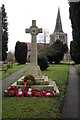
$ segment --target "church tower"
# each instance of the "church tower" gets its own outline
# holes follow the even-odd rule
[[[56,22],[55,29],[53,33],[53,34],[50,35],[50,43],[48,44],[52,45],[57,39],[61,41],[61,43],[62,41],[64,45],[66,43],[68,47],[67,38],[67,34],[63,32],[61,18],[60,11],[59,7],[58,10]],[[64,60],[68,60],[68,54],[66,54],[65,53],[63,61]]]
[[[60,13],[60,9],[58,7],[58,10],[56,22],[55,29],[53,33],[53,34],[50,35],[50,46],[52,44],[58,39],[62,42],[67,44],[67,34],[64,33],[62,27],[61,17]]]
[[[60,13],[60,9],[58,7],[58,12],[56,22],[56,24],[54,32],[63,32],[62,27],[62,25]]]

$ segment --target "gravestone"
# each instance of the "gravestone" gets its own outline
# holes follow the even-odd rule
[[[42,76],[40,68],[37,63],[37,38],[36,38],[39,33],[42,33],[42,28],[38,28],[36,25],[36,20],[32,20],[32,26],[30,28],[25,30],[26,33],[30,33],[32,37],[31,40],[31,48],[30,61],[30,65],[27,72],[28,75],[32,75],[36,78],[40,78],[44,77]]]

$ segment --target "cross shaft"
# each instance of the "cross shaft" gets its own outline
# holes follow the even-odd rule
[[[32,20],[32,26],[28,29],[25,30],[26,33],[30,33],[32,37],[31,42],[31,49],[30,62],[32,64],[36,64],[37,66],[37,43],[36,36],[40,33],[42,33],[42,28],[38,28],[36,25],[36,20]]]

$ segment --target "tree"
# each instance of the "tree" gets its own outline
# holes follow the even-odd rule
[[[2,14],[2,61],[5,61],[7,57],[8,45],[7,47],[8,41],[8,29],[7,25],[8,27],[7,17],[7,13],[5,11],[5,6],[3,4],[1,8]]]
[[[49,53],[47,50],[47,56],[50,63],[54,62],[53,61],[57,64],[61,62],[60,61],[63,59],[64,53],[66,53],[68,49],[68,48],[66,44],[64,44],[58,40],[56,40],[56,42],[52,45],[49,47]]]
[[[51,44],[48,49],[47,47],[44,52],[44,53],[47,57],[50,64],[52,64],[53,60],[53,46]]]
[[[39,54],[38,55],[38,65],[39,65],[41,70],[45,70],[49,67],[48,62],[48,60],[46,56],[42,53],[41,53]]]
[[[71,41],[70,48],[71,48],[70,53],[73,60],[76,64],[79,64],[80,62],[80,54],[79,50],[80,52],[80,47],[77,41],[73,40],[75,41]]]
[[[80,2],[69,2],[70,8],[69,9],[71,22],[72,26],[72,30],[73,40],[77,40],[75,39],[79,40],[80,38]]]
[[[15,61],[13,53],[9,52],[7,54],[7,62],[12,63]]]
[[[15,50],[15,58],[17,62],[21,64],[25,64],[27,57],[27,44],[17,41],[16,43]]]
[[[67,53],[68,49],[68,47],[66,43],[64,45],[63,43],[63,47],[64,49],[63,48],[64,53]]]
[[[80,2],[69,2],[70,8],[69,7],[70,16],[72,27],[72,32],[73,40],[70,45],[70,53],[72,58],[74,62],[79,64],[80,62]]]

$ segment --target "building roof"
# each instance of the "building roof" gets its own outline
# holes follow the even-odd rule
[[[37,47],[38,51],[40,51],[44,50],[44,47],[48,47],[50,45],[48,43],[44,44],[45,43],[37,43]],[[30,51],[31,51],[31,43],[29,42],[25,43],[27,44],[27,50]]]
[[[56,20],[56,24],[54,32],[63,32],[62,27],[62,25],[60,13],[60,9],[58,7],[57,19]]]
[[[31,43],[27,42],[27,50],[30,51],[31,51]]]

